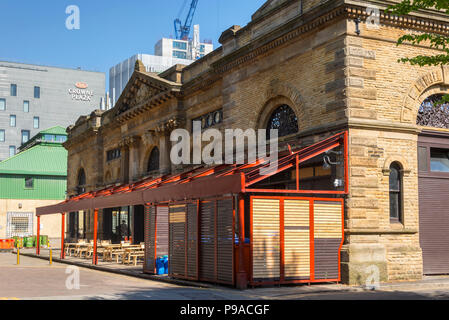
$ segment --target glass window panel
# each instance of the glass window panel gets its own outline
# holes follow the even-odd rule
[[[10,157],[14,156],[16,153],[16,147],[14,146],[10,146],[9,149],[9,153]]]
[[[10,126],[12,127],[16,127],[16,116],[14,115],[10,115]]]
[[[38,98],[36,99],[40,98],[40,87],[36,86],[34,88],[34,98]]]
[[[11,84],[11,87],[10,92],[11,96],[17,96],[17,85],[15,84]]]
[[[431,171],[436,172],[449,172],[449,150],[447,149],[443,149],[431,148]]]
[[[36,129],[40,128],[39,127],[39,117],[34,117],[33,120],[33,127]]]
[[[30,131],[28,130],[22,130],[22,143],[26,143],[29,139],[30,137]]]
[[[29,112],[29,101],[24,101],[23,104],[23,111],[25,112]]]
[[[25,178],[25,188],[33,188],[34,184],[33,178],[31,177],[27,177],[29,178]]]
[[[400,173],[398,169],[394,167],[390,168],[389,185],[390,183],[390,191],[399,191],[400,185]]]
[[[0,130],[0,142],[4,142],[5,140],[5,130],[1,129],[3,130]]]
[[[1,100],[0,98],[0,111],[2,111],[6,110],[6,100],[2,98]]]
[[[400,196],[399,198],[399,193],[390,192],[390,218],[393,219],[399,219],[399,202]]]

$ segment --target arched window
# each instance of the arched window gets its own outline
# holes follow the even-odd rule
[[[267,138],[270,139],[270,129],[278,129],[278,137],[281,137],[296,133],[299,131],[298,124],[298,120],[296,115],[294,111],[287,105],[282,105],[275,109],[272,113],[267,123]]]
[[[403,190],[402,185],[402,172],[401,167],[396,161],[390,165],[389,186],[390,210],[390,222],[402,222],[402,194]]]
[[[148,162],[147,168],[147,172],[156,171],[154,170],[159,170],[159,149],[156,147],[155,146],[151,152]]]
[[[423,126],[449,129],[449,103],[444,103],[438,106],[438,102],[440,102],[443,96],[442,94],[436,94],[431,96],[424,100],[419,109],[417,119],[417,125]]]
[[[79,174],[78,172],[78,177],[77,182],[78,180],[77,189],[77,193],[80,194],[85,193],[86,177],[84,169],[80,169]]]

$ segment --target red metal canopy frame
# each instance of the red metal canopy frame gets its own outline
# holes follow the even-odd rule
[[[274,166],[268,158],[262,158],[252,163],[242,164],[223,164],[210,167],[203,166],[178,174],[145,179],[134,183],[110,187],[97,191],[93,191],[72,197],[58,204],[37,208],[36,213],[38,220],[38,235],[40,231],[40,216],[52,214],[62,214],[63,225],[65,218],[65,213],[83,210],[94,210],[94,246],[93,263],[97,264],[96,246],[98,215],[99,209],[134,205],[165,204],[180,201],[194,200],[207,198],[225,194],[239,195],[241,200],[244,193],[262,194],[267,193],[339,195],[348,194],[348,178],[349,174],[348,161],[348,132],[344,131],[312,145],[289,154],[278,159]],[[301,190],[299,182],[299,165],[304,162],[343,145],[344,163],[344,190]],[[259,182],[291,168],[296,168],[296,189],[262,189],[253,187]],[[239,230],[244,230],[243,202],[240,206],[238,221],[240,225]],[[61,258],[64,258],[64,236],[62,236]],[[39,244],[36,249],[38,255],[40,251]],[[244,242],[244,235],[240,241]],[[260,174],[263,169],[265,174]]]

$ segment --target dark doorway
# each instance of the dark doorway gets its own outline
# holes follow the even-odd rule
[[[144,206],[142,205],[137,205],[139,206],[134,206],[133,215],[133,242],[134,244],[138,244],[142,242],[144,242]]]

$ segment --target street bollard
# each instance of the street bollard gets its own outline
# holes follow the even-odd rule
[[[47,242],[47,246],[49,249],[49,264],[52,265],[52,248],[51,248],[49,240]]]
[[[18,245],[17,250],[17,265],[20,265],[20,249]]]

